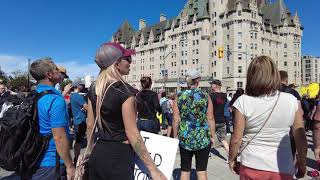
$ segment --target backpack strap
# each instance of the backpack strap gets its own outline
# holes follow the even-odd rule
[[[38,101],[44,96],[50,94],[57,94],[52,90],[44,90],[46,91],[42,91],[42,92],[37,94],[36,97],[36,104],[34,116],[34,120],[36,120],[39,125],[38,112]],[[56,152],[56,156],[55,160],[56,158],[55,167],[55,174],[56,180],[61,180],[60,171],[60,157],[57,151]],[[53,103],[55,99],[53,99],[50,105],[50,109],[51,108]],[[49,139],[53,138],[53,134],[50,134]]]

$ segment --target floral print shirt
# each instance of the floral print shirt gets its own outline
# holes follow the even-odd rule
[[[208,94],[199,89],[195,88],[183,91],[178,94],[178,98],[177,102],[180,114],[181,119],[180,121],[178,133],[179,143],[184,149],[191,151],[195,151],[203,149],[209,145],[211,141],[210,139],[211,135],[208,123],[206,114],[208,105]]]

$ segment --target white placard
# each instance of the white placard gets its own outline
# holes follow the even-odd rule
[[[167,178],[167,179],[171,179],[172,174],[177,152],[179,140],[171,138],[160,135],[155,134],[142,131],[140,132],[142,136],[149,153],[157,166],[161,171]],[[134,180],[147,180],[151,179],[151,177],[148,171],[140,159],[136,156],[134,174]]]

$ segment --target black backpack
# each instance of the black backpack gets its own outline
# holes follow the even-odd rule
[[[38,116],[37,103],[39,99],[48,94],[56,94],[52,91],[44,91],[40,93],[34,92],[29,98],[22,99],[22,103],[9,107],[5,112],[0,120],[0,167],[8,171],[16,171],[21,177],[21,179],[30,179],[35,172],[39,165],[39,161],[43,156],[47,149],[49,142],[53,135],[47,136],[41,136],[40,131]]]

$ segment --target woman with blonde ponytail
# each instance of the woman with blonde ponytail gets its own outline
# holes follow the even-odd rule
[[[126,83],[122,77],[124,75],[128,75],[130,70],[131,56],[136,53],[131,49],[125,49],[118,43],[109,42],[102,45],[97,52],[95,61],[101,70],[96,82],[90,88],[89,92],[87,130],[89,136],[94,129],[95,120],[97,121],[98,139],[92,151],[89,161],[89,179],[92,180],[126,180],[133,179],[134,171],[134,152],[138,155],[148,169],[153,180],[154,179],[164,180],[167,178],[157,168],[150,156],[146,148],[142,138],[137,128],[136,121],[136,117],[134,93],[136,91],[130,85]]]

